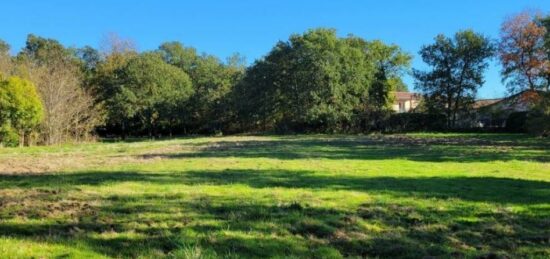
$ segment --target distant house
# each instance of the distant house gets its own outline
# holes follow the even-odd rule
[[[413,110],[417,107],[420,102],[421,98],[421,95],[417,93],[405,92],[395,92],[395,96],[394,101],[392,107],[393,110],[398,113],[404,113],[409,112]]]
[[[527,112],[531,110],[534,104],[536,104],[541,97],[541,91],[527,90],[505,98],[489,99],[477,99],[473,105],[474,113],[462,114],[457,122],[462,127],[501,128],[506,126],[506,122],[510,114]],[[422,99],[422,95],[418,93],[404,92],[394,92],[395,95],[391,109],[397,113],[406,113],[414,111],[418,106]]]
[[[541,96],[539,91],[527,90],[505,98],[497,99],[484,99],[478,100],[474,103],[474,107],[476,115],[476,121],[475,126],[487,128],[488,127],[506,127],[506,121],[510,115],[510,114],[520,112],[528,112],[539,99]]]

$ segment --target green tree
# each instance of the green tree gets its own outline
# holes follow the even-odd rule
[[[74,52],[80,62],[81,67],[83,72],[83,83],[87,89],[93,89],[95,77],[97,73],[98,65],[104,60],[100,52],[92,47],[87,46],[78,49]]]
[[[227,98],[229,93],[241,77],[244,71],[243,59],[239,56],[233,56],[225,63],[221,62],[217,57],[210,55],[198,55],[194,48],[184,47],[180,42],[169,42],[161,45],[158,51],[166,62],[181,69],[190,76],[193,85],[194,93],[186,103],[179,107],[181,123],[184,124],[185,131],[197,132],[201,133],[208,132],[222,131],[224,125],[228,125],[227,116],[228,111]]]
[[[406,87],[401,79],[404,72],[409,69],[412,58],[409,54],[405,53],[396,45],[387,45],[380,41],[376,40],[368,43],[366,50],[368,59],[375,63],[376,69],[372,84],[369,90],[369,98],[365,110],[368,114],[369,120],[375,128],[381,128],[380,123],[384,120],[391,110],[391,106],[394,98],[392,92],[401,91]]]
[[[4,77],[8,76],[11,72],[11,57],[9,52],[10,48],[9,44],[0,39],[0,78],[1,80],[4,75]]]
[[[550,135],[550,92],[539,92],[540,98],[528,115],[527,122],[527,128],[528,132],[542,136],[549,137]]]
[[[18,57],[20,59],[28,59],[33,61],[41,65],[46,64],[54,60],[63,60],[63,62],[76,62],[76,58],[71,50],[66,48],[60,43],[54,39],[50,39],[37,36],[33,34],[29,34],[26,41],[25,46],[19,54]]]
[[[372,60],[375,63],[377,70],[375,77],[375,81],[371,90],[370,99],[377,107],[386,108],[392,103],[392,96],[389,91],[398,91],[406,90],[406,87],[401,79],[402,75],[409,69],[412,58],[409,54],[405,53],[396,45],[387,45],[377,39],[368,44],[367,49],[368,59]]]
[[[37,126],[41,121],[43,117],[43,108],[42,103],[35,87],[30,81],[22,79],[18,77],[11,77],[6,80],[0,81],[0,125],[3,129],[4,133],[9,132],[11,128],[20,136],[19,145],[28,145],[30,142],[29,137],[31,132],[35,130]],[[0,142],[3,142],[1,140],[4,136],[0,136]]]
[[[104,104],[107,115],[106,121],[107,131],[115,133],[120,133],[123,139],[131,130],[131,119],[134,115],[130,104],[135,101],[129,91],[122,87],[123,83],[123,72],[129,61],[139,54],[130,46],[134,45],[127,40],[123,40],[112,34],[103,44],[104,51],[100,52],[99,62],[95,62],[95,54],[88,55],[92,58],[82,63],[89,64],[93,71],[88,83],[89,87],[96,97],[96,102]]]
[[[235,97],[250,101],[238,103],[240,119],[247,122],[249,127],[266,130],[274,129],[298,131],[309,130],[330,132],[350,130],[365,114],[365,110],[371,106],[378,108],[386,105],[390,90],[388,81],[398,78],[401,70],[411,59],[394,46],[388,46],[380,42],[369,42],[357,37],[338,38],[335,30],[321,28],[308,31],[301,35],[292,35],[288,41],[279,43],[262,59],[257,61],[247,71],[242,83],[237,87]],[[376,83],[379,91],[371,91]]]
[[[159,47],[159,51],[167,63],[183,69],[186,73],[190,73],[196,67],[199,56],[195,48],[190,47],[186,47],[179,42],[165,42]]]
[[[415,70],[414,75],[416,79],[416,88],[424,92],[426,104],[430,111],[439,113],[443,111],[447,118],[447,127],[455,127],[459,114],[466,113],[470,110],[477,91],[484,82],[483,74],[488,66],[488,59],[494,54],[494,48],[489,39],[482,35],[469,30],[457,32],[452,39],[442,35],[438,35],[433,44],[423,46],[419,53],[426,64],[432,68],[428,71]]]
[[[398,92],[409,92],[409,88],[408,87],[403,81],[401,78],[391,78],[389,79],[388,80],[389,85],[390,83],[391,88]]]
[[[122,84],[118,86],[113,101],[117,102],[117,106],[124,107],[124,119],[130,118],[137,115],[142,124],[147,130],[150,137],[156,135],[159,123],[163,121],[171,120],[172,113],[165,111],[176,107],[178,103],[185,102],[193,92],[191,81],[186,73],[176,67],[166,63],[158,53],[148,52],[139,55],[129,60],[128,63],[121,72],[121,80]]]
[[[272,123],[281,130],[301,131],[306,130],[339,131],[350,125],[354,109],[359,105],[361,98],[367,98],[369,82],[374,72],[374,66],[366,61],[364,50],[359,47],[353,46],[347,42],[338,38],[335,31],[330,29],[315,29],[300,35],[292,35],[288,42],[279,42],[265,58],[256,63],[245,80],[251,88],[262,87],[250,93],[260,93],[264,96],[257,101],[261,102],[258,117],[263,119],[264,126],[270,127]]]
[[[9,44],[2,40],[0,40],[0,54],[9,54],[10,46]]]

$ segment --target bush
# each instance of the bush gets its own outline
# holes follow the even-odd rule
[[[540,136],[546,137],[550,136],[550,114],[546,114],[538,112],[533,112],[528,115],[526,123],[526,128],[527,132],[535,135]]]
[[[16,131],[16,130],[12,128],[9,124],[5,124],[1,126],[0,127],[0,143],[2,146],[9,147],[15,147],[19,145],[19,136]]]
[[[512,132],[520,133],[522,132],[526,132],[527,112],[512,112],[508,117],[505,124],[506,128],[507,131]]]
[[[17,77],[11,77],[5,80],[0,80],[0,125],[2,125],[2,143],[5,145],[19,145],[19,139],[18,133],[22,133],[21,137],[28,136],[36,128],[43,118],[43,108],[41,100],[35,87],[30,81]]]
[[[423,131],[439,131],[445,129],[446,121],[446,117],[441,114],[415,113],[397,113],[390,116],[386,124],[386,131],[391,132]]]
[[[541,93],[541,99],[533,109],[528,115],[526,121],[526,128],[528,132],[534,134],[547,137],[550,136],[550,93]]]
[[[546,137],[550,136],[550,116],[546,115],[545,116],[543,115],[544,116],[533,117],[529,118],[528,122],[527,123],[527,129],[529,133],[534,134],[540,136]]]

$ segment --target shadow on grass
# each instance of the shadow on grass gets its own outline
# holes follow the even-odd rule
[[[399,258],[500,256],[505,257],[550,257],[550,208],[550,182],[488,177],[366,177],[342,175],[326,175],[309,171],[275,170],[204,170],[167,173],[130,172],[113,171],[52,174],[47,173],[23,175],[0,174],[0,189],[9,193],[13,188],[20,192],[0,196],[0,237],[8,236],[53,243],[78,244],[111,257],[183,257],[197,254],[239,258],[294,257],[318,258],[331,256]],[[449,138],[431,140],[345,137],[310,139],[288,137],[282,140],[229,142],[225,141],[196,145],[197,153],[158,154],[168,158],[203,157],[263,157],[283,159],[310,158],[349,159],[389,159],[400,158],[418,161],[451,161],[476,162],[513,159],[522,160],[549,161],[545,142],[536,143],[531,139],[510,140],[507,136],[500,138],[483,138],[476,140]],[[134,182],[158,185],[179,185],[183,190],[215,185],[226,187],[230,192],[233,184],[243,185],[255,188],[305,189],[317,191],[354,191],[391,197],[384,201],[368,200],[357,208],[322,207],[299,197],[294,202],[240,197],[233,195],[211,195],[202,192],[110,194],[78,191],[83,186],[100,186],[127,182]],[[345,201],[347,193],[338,192],[330,198]]]
[[[202,171],[187,171],[179,173],[104,172],[84,172],[65,174],[0,175],[0,188],[71,188],[83,185],[93,185],[114,184],[126,182],[142,182],[156,184],[209,185],[221,185],[242,184],[255,188],[299,188],[319,190],[345,190],[367,192],[381,192],[401,197],[435,198],[446,199],[454,198],[471,201],[499,203],[524,204],[550,203],[550,182],[518,179],[487,177],[366,177],[339,175],[325,175],[307,171],[273,170],[227,170],[217,171],[208,170]]]
[[[370,192],[384,192],[399,196],[423,198],[439,198],[443,199],[454,198],[472,201],[525,204],[550,203],[550,182],[503,178],[485,177],[373,177],[337,176],[320,175],[305,171],[279,171],[267,170],[263,171],[251,170],[225,170],[223,171],[196,171],[183,173],[181,182],[187,184],[216,184],[220,185],[231,184],[244,184],[256,188],[269,188],[276,187],[313,189],[346,190]]]
[[[192,252],[199,246],[219,257],[229,256],[258,258],[291,256],[316,258],[334,255],[368,257],[401,257],[414,258],[430,256],[445,257],[467,257],[485,255],[522,256],[521,252],[529,251],[544,256],[547,245],[550,241],[550,223],[547,219],[549,212],[535,214],[514,212],[474,206],[453,204],[445,210],[430,205],[424,206],[395,202],[368,202],[353,210],[318,207],[298,202],[273,204],[234,197],[230,199],[207,195],[191,198],[185,195],[143,194],[109,196],[94,207],[94,213],[76,213],[76,220],[45,224],[31,223],[12,223],[0,222],[0,236],[7,236],[37,239],[46,242],[50,240],[82,243],[97,252],[114,257],[136,257],[153,254],[174,255]],[[371,230],[372,225],[378,226],[383,230]],[[125,237],[124,233],[134,233]]]
[[[406,159],[414,161],[442,162],[446,161],[461,162],[478,162],[520,160],[546,162],[550,161],[550,145],[546,140],[537,141],[531,138],[516,140],[512,138],[494,139],[458,138],[418,138],[403,136],[365,137],[326,137],[312,138],[308,139],[287,137],[280,140],[265,141],[257,140],[233,141],[222,141],[194,144],[197,151],[193,152],[162,154],[146,154],[140,158],[159,157],[175,159],[205,157],[233,157],[256,158],[295,159],[312,158],[339,159],[374,160],[397,159]]]

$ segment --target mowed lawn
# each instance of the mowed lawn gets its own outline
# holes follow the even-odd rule
[[[430,257],[521,257],[550,258],[550,140],[520,135],[488,134],[409,134],[354,136],[349,135],[247,136],[182,138],[173,140],[83,144],[62,146],[0,149],[0,258],[137,258],[253,258]]]

